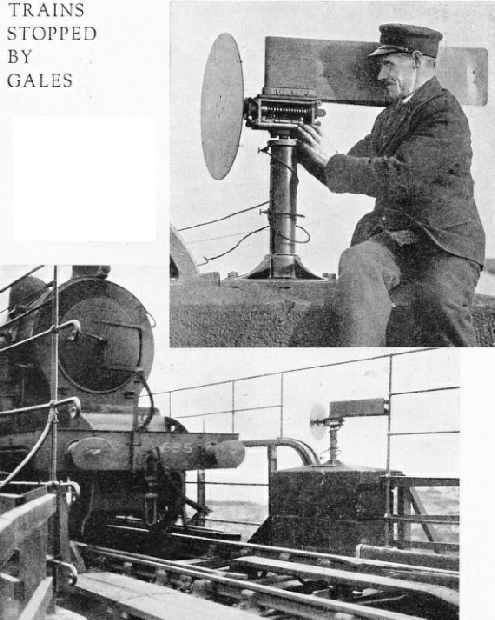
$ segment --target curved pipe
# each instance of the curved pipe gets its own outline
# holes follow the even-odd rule
[[[309,446],[302,441],[286,437],[278,437],[280,438],[261,440],[245,440],[241,442],[247,447],[265,447],[274,446],[291,447],[298,453],[302,460],[304,465],[319,465],[320,463],[319,459],[315,451]]]

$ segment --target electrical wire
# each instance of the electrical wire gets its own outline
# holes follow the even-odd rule
[[[310,242],[311,238],[311,236],[309,232],[303,227],[299,225],[296,225],[296,228],[301,230],[307,235],[307,239],[301,241],[287,237],[278,231],[273,224],[270,224],[270,227],[276,235],[287,241],[292,242],[298,244],[305,244]]]
[[[141,380],[149,397],[150,401],[150,409],[146,416],[142,421],[138,429],[139,432],[145,431],[152,419],[156,411],[154,405],[153,393],[150,388],[147,382],[143,372],[140,377]]]
[[[187,241],[188,245],[213,241],[220,240],[228,238],[237,237],[241,236],[247,233],[249,231],[241,231],[243,232],[234,233],[226,235],[224,235],[212,238],[200,239],[193,240]]]
[[[269,200],[264,202],[244,209],[227,215],[223,217],[205,222],[199,224],[178,229],[180,232],[205,226],[210,224],[215,223],[226,220],[236,215],[242,214],[248,212],[257,208],[261,208],[269,203]]]
[[[199,268],[232,252],[240,246],[247,238],[264,230],[269,228],[278,236],[286,240],[299,244],[305,244],[310,242],[311,236],[309,232],[302,226],[296,225],[296,228],[300,229],[306,234],[307,238],[303,241],[293,240],[280,233],[276,228],[272,220],[273,218],[268,210],[269,226],[265,226],[249,232],[245,234],[236,244],[226,251],[213,257],[204,257],[205,262],[198,264]],[[260,208],[270,203],[270,200],[232,213],[226,216],[191,226],[185,227],[178,229],[181,232],[201,227],[229,219],[234,216],[248,212],[257,208]],[[289,170],[296,177],[296,183],[299,183],[297,171],[280,159],[269,152],[268,146],[258,151],[267,155]],[[198,243],[226,238],[239,235],[244,233],[235,233],[237,234],[228,235],[221,237],[194,241],[191,243]],[[298,214],[299,218],[305,216]]]
[[[41,265],[34,268],[30,271],[21,276],[7,285],[1,289],[0,290],[0,294],[6,291],[18,283],[22,281],[37,271],[43,268],[44,266],[45,265]]]
[[[284,161],[270,153],[269,150],[269,146],[266,147],[262,149],[259,149],[259,152],[267,155],[289,170],[296,178],[296,183],[299,183],[299,179],[297,173],[297,171],[293,169],[290,165],[286,164]]]
[[[264,230],[269,228],[269,226],[264,226],[248,233],[236,244],[228,250],[216,256],[208,258],[204,257],[205,262],[198,265],[199,267],[206,265],[210,262],[218,259],[230,253],[240,246],[242,242],[252,235],[256,234]]]
[[[24,467],[35,455],[47,437],[52,425],[56,419],[56,411],[54,407],[51,407],[47,422],[47,423],[38,440],[34,445],[28,454],[23,460],[4,480],[0,481],[0,489],[4,487],[11,482]]]
[[[246,239],[251,236],[269,228],[277,235],[284,239],[288,241],[292,241],[297,244],[305,244],[310,242],[311,236],[309,232],[303,227],[299,225],[296,225],[296,228],[300,229],[307,235],[307,239],[303,240],[304,241],[293,240],[285,236],[276,229],[272,222],[269,221],[269,225],[257,229],[246,234],[233,246],[228,250],[218,255],[211,257],[204,257],[205,262],[198,264],[199,267],[207,265],[208,263],[218,259],[230,253],[239,247],[242,243]]]

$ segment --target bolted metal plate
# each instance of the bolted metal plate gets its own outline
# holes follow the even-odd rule
[[[242,67],[237,43],[230,34],[224,33],[217,38],[212,47],[206,65],[203,82],[201,102],[201,130],[203,153],[207,167],[212,177],[217,180],[223,179],[229,172],[237,155],[243,120],[244,94],[244,87]]]
[[[377,82],[378,64],[367,56],[376,49],[378,43],[354,41],[343,41],[321,40],[275,37],[265,37],[265,86],[271,93],[281,88],[302,88],[315,90],[319,99],[328,102],[370,106],[383,106],[387,104],[385,89]],[[488,51],[484,48],[457,48],[440,46],[437,64],[437,74],[441,84],[453,93],[462,105],[483,106],[488,102]]]

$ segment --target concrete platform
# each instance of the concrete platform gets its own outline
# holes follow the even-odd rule
[[[171,285],[170,292],[170,346],[175,347],[329,347],[336,346],[335,309],[335,281],[252,281],[229,279],[221,281],[218,274],[207,274],[188,278]],[[396,304],[389,323],[387,346],[422,346],[421,336],[415,324],[411,306],[412,287],[403,286],[395,290],[391,300]],[[495,346],[495,298],[477,294],[473,310],[478,346]]]

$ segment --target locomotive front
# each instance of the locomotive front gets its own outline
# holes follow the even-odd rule
[[[93,275],[85,268],[74,268],[72,277],[59,288],[59,309],[60,323],[79,321],[80,331],[76,337],[63,332],[59,337],[59,374],[58,397],[64,398],[70,395],[80,398],[83,413],[131,413],[134,399],[139,394],[151,371],[153,359],[153,337],[151,324],[143,304],[129,291],[106,278],[109,269],[101,269]],[[52,292],[44,282],[32,276],[11,288],[9,321],[0,328],[0,336],[5,344],[15,344],[49,329],[52,323]],[[50,398],[51,352],[50,338],[42,338],[20,347],[10,358],[9,378],[15,385],[11,406],[16,407],[30,406],[47,402]]]
[[[203,512],[207,508],[185,499],[184,476],[186,470],[237,467],[244,459],[244,447],[235,434],[189,433],[181,423],[160,415],[154,406],[152,393],[147,383],[153,360],[153,335],[149,315],[141,302],[129,291],[107,279],[109,268],[75,267],[71,278],[59,287],[59,323],[76,327],[59,333],[58,399],[79,398],[82,412],[75,414],[73,405],[58,408],[59,427],[56,458],[58,479],[69,477],[81,484],[82,496],[73,509],[72,530],[74,535],[83,534],[89,522],[103,524],[116,515],[130,515],[149,528],[169,529],[183,512],[187,501]],[[50,330],[52,323],[52,285],[30,275],[11,287],[8,319],[0,329],[0,348],[16,345],[0,357],[0,429],[0,470],[11,471],[29,452],[38,439],[47,419],[46,409],[35,407],[50,402],[50,383],[52,371],[52,346],[50,336],[35,337]],[[23,471],[23,479],[46,480],[52,459],[50,442],[45,442]],[[140,407],[142,388],[148,392],[149,407]],[[22,415],[16,409],[34,407]]]

